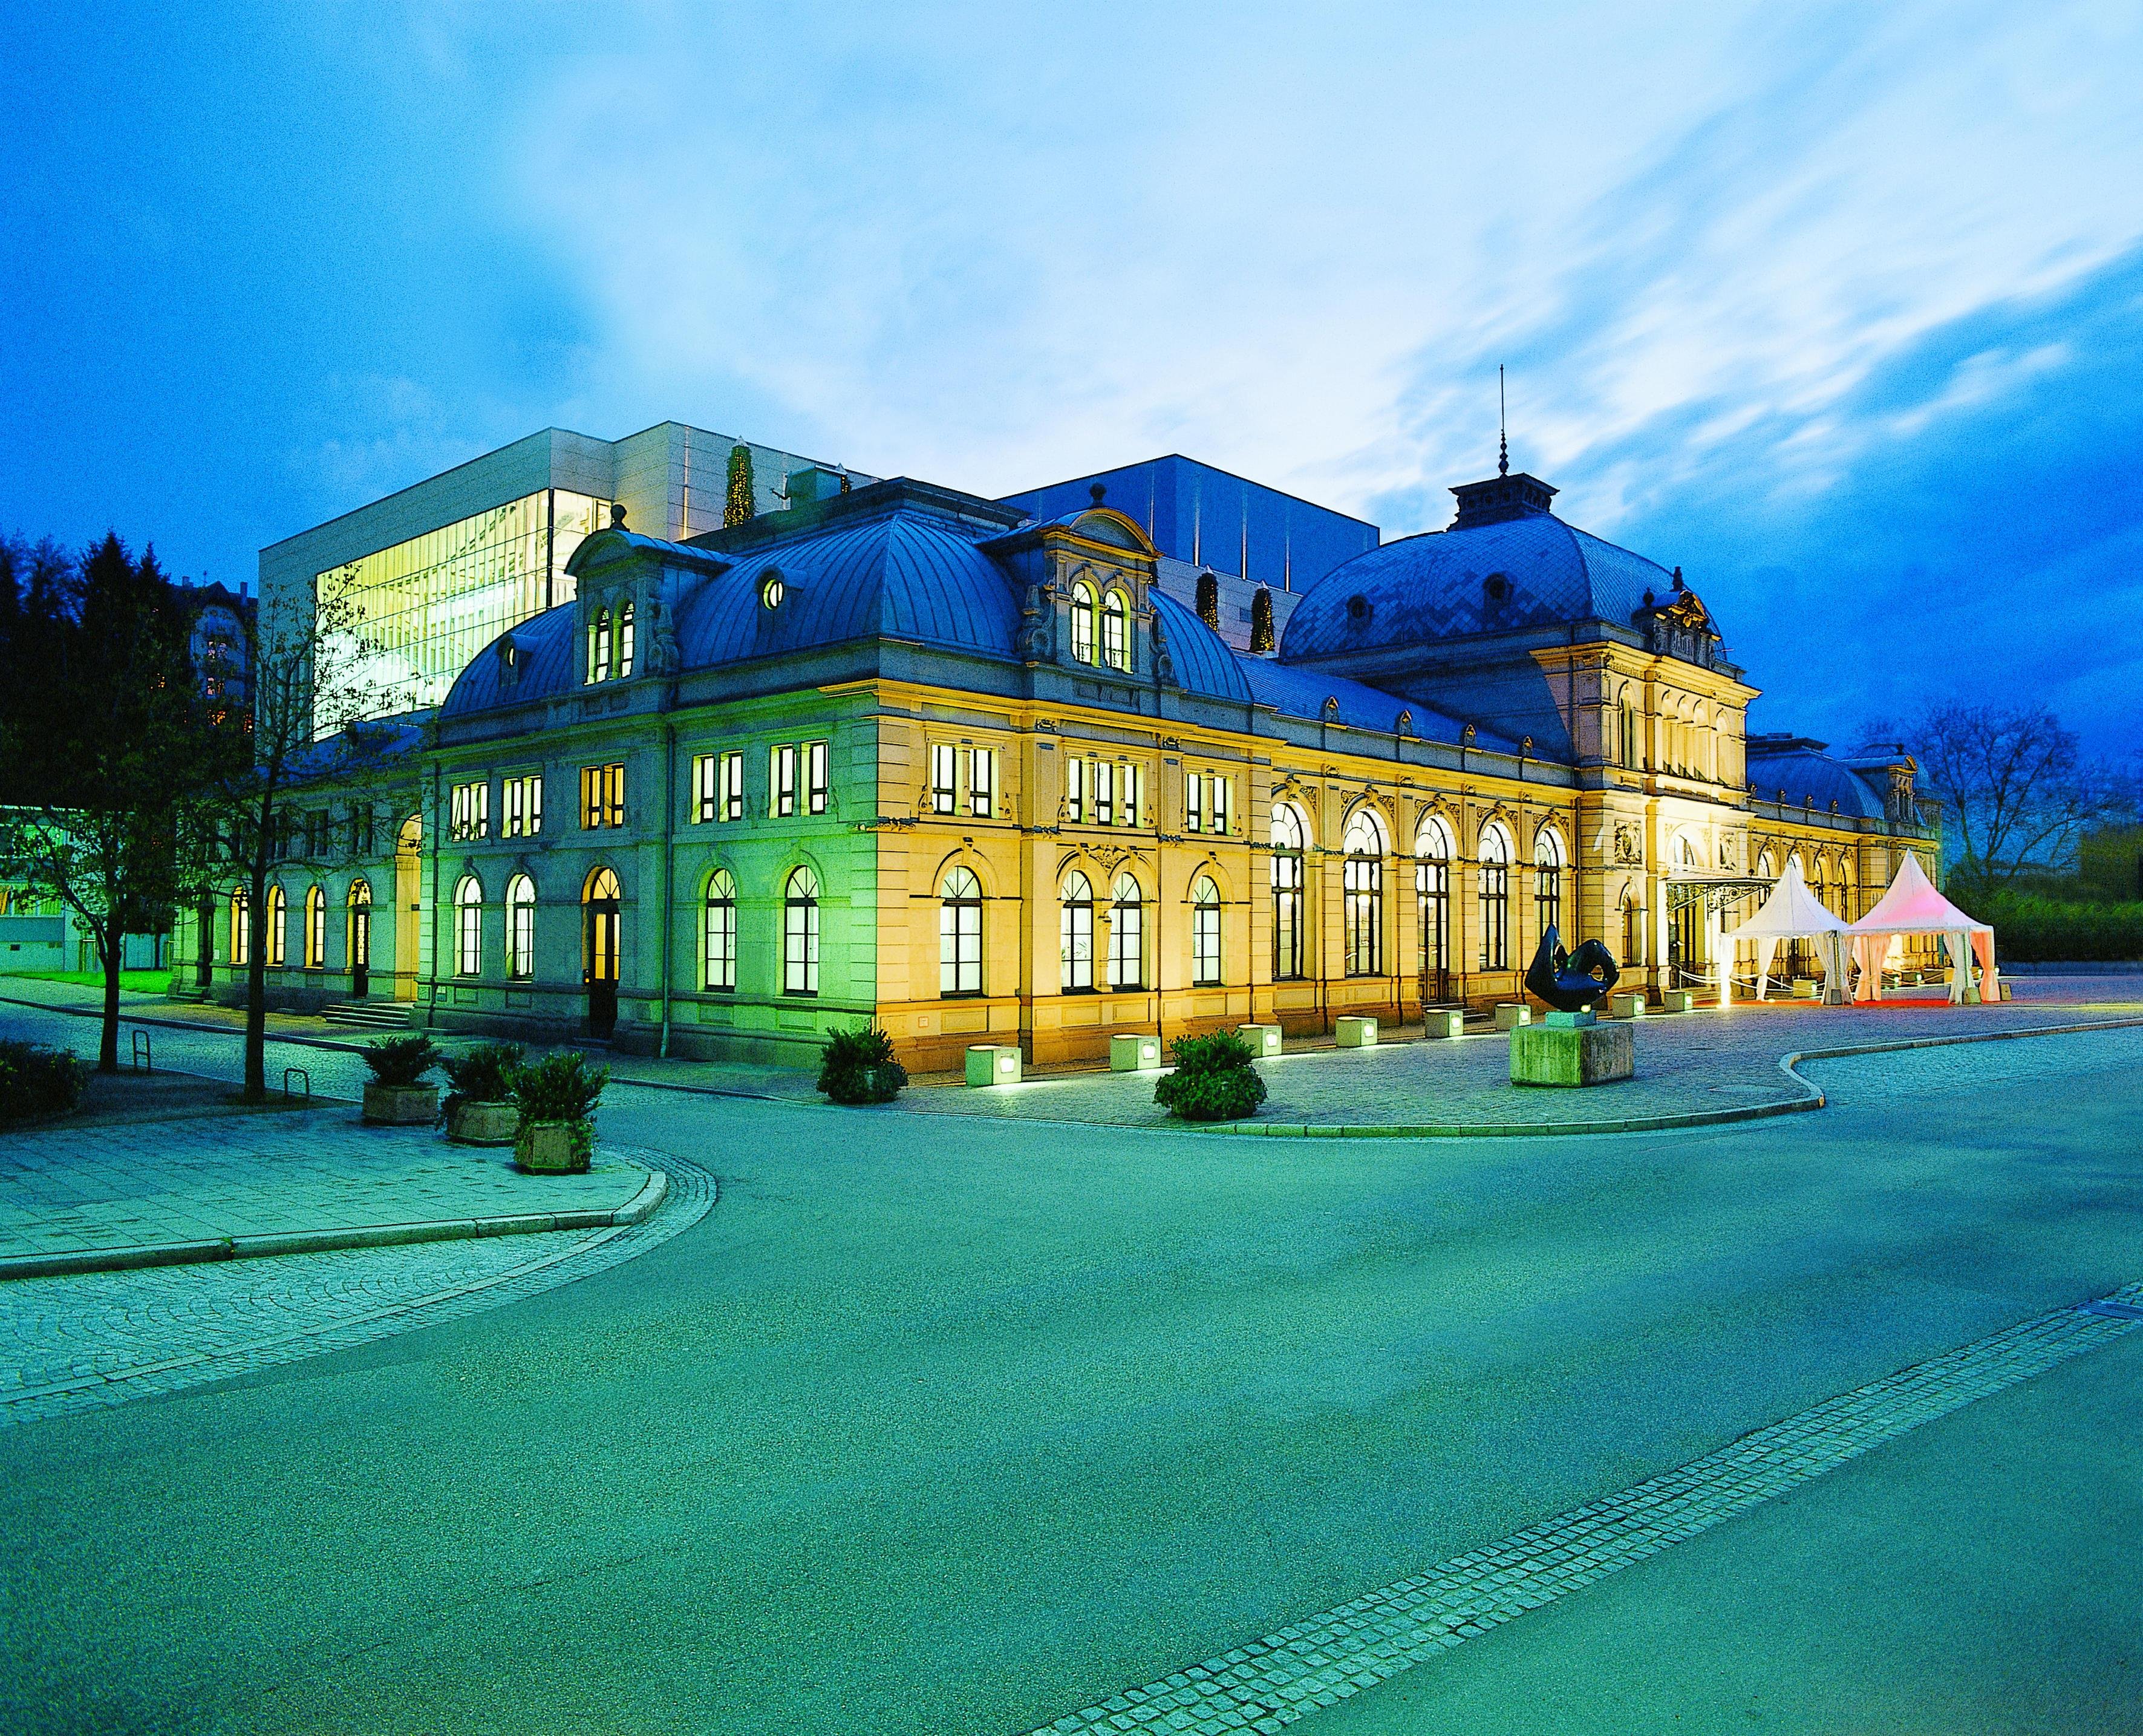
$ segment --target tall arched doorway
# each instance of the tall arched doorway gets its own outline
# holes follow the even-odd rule
[[[413,1002],[417,997],[421,907],[422,819],[414,814],[403,821],[398,832],[395,856],[395,903],[393,913],[394,996],[397,1000]]]
[[[351,997],[360,999],[369,995],[371,949],[372,893],[368,882],[361,878],[353,880],[348,896],[348,957],[349,967]]]
[[[612,1035],[616,1020],[621,932],[620,886],[612,870],[599,867],[591,873],[584,886],[584,982],[586,992],[588,1035],[606,1041]]]

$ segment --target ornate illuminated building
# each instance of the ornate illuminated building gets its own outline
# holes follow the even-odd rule
[[[953,1066],[970,1042],[1020,1042],[1035,1063],[1101,1056],[1112,1032],[1182,1033],[1256,1019],[1312,1031],[1351,1011],[1415,1020],[1424,1005],[1511,999],[1542,928],[1606,939],[1637,986],[1714,981],[1720,922],[1797,853],[1814,888],[1849,919],[1873,903],[1908,844],[1931,856],[1903,755],[1840,760],[1802,739],[1747,736],[1748,684],[1698,595],[1674,572],[1562,522],[1546,484],[1522,473],[1462,486],[1448,529],[1379,545],[1373,528],[1171,458],[1120,500],[1116,481],[994,502],[905,479],[868,483],[793,460],[774,510],[692,534],[649,534],[637,517],[576,536],[542,610],[527,591],[502,630],[452,627],[427,676],[462,660],[420,744],[364,787],[310,790],[301,848],[263,936],[281,996],[311,1006],[362,992],[415,1003],[425,1023],[532,1035],[591,1034],[672,1054],[792,1056],[860,1018],[883,1025],[912,1066]],[[255,929],[235,902],[214,926],[214,987],[226,993]],[[1259,544],[1250,510],[1163,513],[1164,487],[1227,502],[1225,483],[1258,492]],[[1252,651],[1252,617],[1274,622],[1274,648]]]

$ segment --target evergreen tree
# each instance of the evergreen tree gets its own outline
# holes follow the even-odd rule
[[[724,522],[725,528],[750,522],[755,515],[754,482],[750,453],[748,446],[740,443],[733,447],[729,460]]]
[[[1208,627],[1217,632],[1220,627],[1219,587],[1216,573],[1209,567],[1200,571],[1196,581],[1195,605],[1198,616]]]
[[[1269,586],[1260,586],[1254,596],[1251,614],[1250,650],[1255,653],[1270,653],[1274,648],[1274,610]]]

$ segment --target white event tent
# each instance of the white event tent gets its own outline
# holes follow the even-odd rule
[[[1847,982],[1846,924],[1809,891],[1798,857],[1791,857],[1760,909],[1722,938],[1726,943],[1750,939],[1757,947],[1757,999],[1767,999],[1770,967],[1780,940],[1812,938],[1825,974],[1827,1002],[1842,997]]]
[[[1999,999],[1992,926],[1972,919],[1944,897],[1928,878],[1916,857],[1908,853],[1887,892],[1869,913],[1848,930],[1860,971],[1856,1001],[1879,1001],[1881,971],[1893,939],[1903,933],[1941,935],[1952,965],[1949,998],[1953,1004],[1972,999]],[[1982,980],[1976,991],[1972,983],[1972,962],[1976,954]]]

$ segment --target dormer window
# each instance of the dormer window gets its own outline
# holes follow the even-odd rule
[[[1111,590],[1103,602],[1101,622],[1101,650],[1103,662],[1112,669],[1127,672],[1130,668],[1127,602],[1122,592]]]
[[[1096,601],[1092,589],[1082,581],[1073,586],[1070,609],[1072,656],[1077,661],[1091,665],[1096,660]]]
[[[593,684],[606,681],[611,678],[612,669],[612,621],[608,608],[598,607],[590,618],[587,631],[587,682]]]

